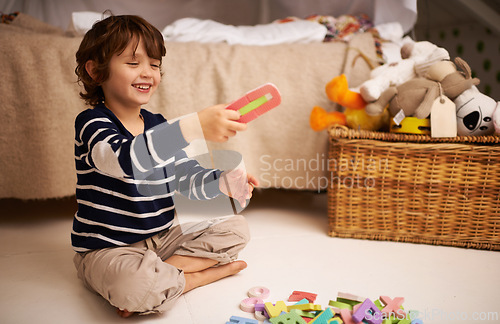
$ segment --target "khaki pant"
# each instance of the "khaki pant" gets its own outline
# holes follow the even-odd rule
[[[183,271],[162,261],[175,254],[179,255],[208,258],[218,261],[218,265],[226,264],[236,260],[238,253],[246,246],[250,237],[247,223],[243,216],[238,215],[226,217],[217,218],[198,223],[190,223],[174,226],[170,229],[146,240],[124,247],[105,248],[84,253],[77,253],[74,258],[74,263],[78,272],[78,276],[90,290],[100,294],[114,306],[120,309],[143,314],[163,312],[171,308],[175,301],[183,292],[185,285],[185,280]]]

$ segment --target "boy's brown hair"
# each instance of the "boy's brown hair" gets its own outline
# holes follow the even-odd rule
[[[77,65],[75,72],[78,77],[78,82],[83,83],[85,91],[80,93],[81,98],[85,100],[87,104],[94,106],[104,101],[104,94],[100,84],[108,79],[109,75],[109,62],[114,54],[121,54],[125,49],[131,40],[136,42],[134,52],[138,45],[140,40],[143,41],[146,51],[149,57],[160,60],[160,65],[163,56],[166,54],[163,37],[160,31],[144,19],[138,16],[130,15],[112,16],[97,22],[93,26],[85,35],[76,54],[76,59]],[[93,72],[95,79],[90,76],[86,69],[86,62],[90,60],[95,61],[95,68]]]

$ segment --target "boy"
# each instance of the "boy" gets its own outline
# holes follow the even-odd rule
[[[111,16],[95,24],[84,37],[76,54],[77,66],[75,71],[85,90],[79,95],[94,108],[80,112],[75,121],[75,160],[78,180],[76,193],[78,208],[73,221],[72,244],[76,253],[74,261],[79,277],[89,289],[98,293],[116,307],[119,315],[127,317],[134,313],[144,314],[162,312],[168,309],[181,294],[197,287],[237,273],[246,267],[245,261],[236,261],[237,255],[249,240],[248,227],[243,217],[237,216],[213,219],[200,223],[183,225],[184,233],[179,226],[172,226],[175,212],[173,200],[174,191],[178,191],[190,198],[211,199],[222,193],[237,199],[243,207],[252,194],[253,186],[258,184],[255,178],[242,172],[224,172],[202,168],[197,162],[188,158],[182,149],[195,139],[201,138],[221,142],[246,129],[246,125],[236,121],[240,116],[238,112],[224,109],[224,105],[213,106],[169,124],[160,114],[153,114],[141,108],[156,90],[161,78],[161,60],[166,51],[161,33],[142,18],[135,16]]]

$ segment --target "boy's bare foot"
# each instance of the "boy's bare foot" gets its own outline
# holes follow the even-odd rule
[[[117,312],[119,316],[123,318],[127,318],[133,315],[135,313],[131,312],[130,312],[126,310],[121,310],[117,308]]]
[[[209,268],[198,272],[188,273],[183,274],[185,275],[186,285],[183,293],[187,292],[197,287],[203,286],[216,281],[225,277],[233,275],[239,272],[247,267],[247,263],[240,260],[217,267]]]
[[[214,266],[219,262],[211,259],[197,257],[178,255],[174,255],[163,261],[174,266],[179,269],[183,270],[185,273],[189,273],[198,272]]]

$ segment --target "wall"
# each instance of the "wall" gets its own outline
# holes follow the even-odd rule
[[[481,92],[488,95],[496,100],[500,100],[500,35],[490,28],[485,22],[478,19],[458,1],[440,1],[421,0],[417,1],[418,9],[418,16],[414,36],[416,40],[427,40],[448,50],[452,58],[461,57],[470,65],[474,75],[482,81],[478,87]],[[497,2],[490,2],[490,7],[493,12],[498,10]]]

